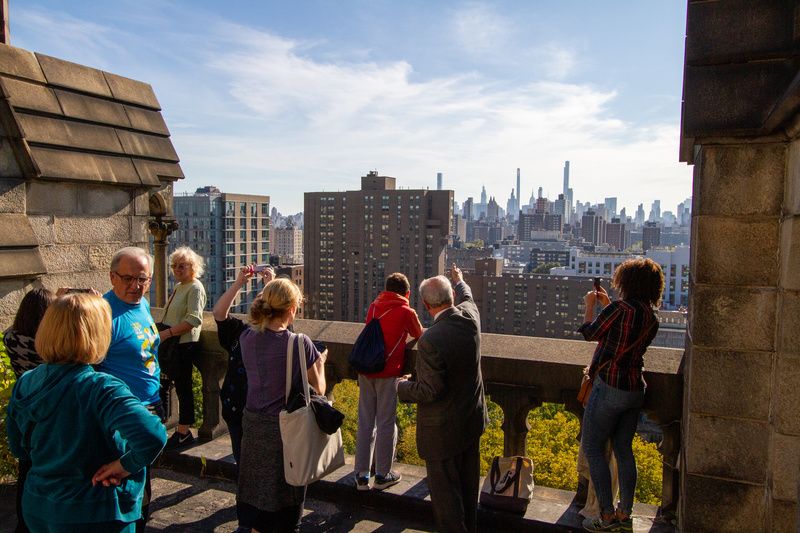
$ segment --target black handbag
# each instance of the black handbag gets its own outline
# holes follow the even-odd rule
[[[310,405],[314,414],[317,424],[324,433],[331,435],[335,433],[342,426],[345,416],[342,412],[335,408],[331,404],[325,396],[317,394],[313,387],[309,385],[310,395]],[[305,398],[302,392],[297,391],[298,387],[293,387],[294,390],[286,407],[286,412],[291,412],[301,407],[305,407]]]

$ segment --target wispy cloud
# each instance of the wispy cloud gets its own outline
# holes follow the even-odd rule
[[[465,52],[483,58],[497,58],[497,51],[505,48],[508,42],[512,42],[517,30],[515,24],[509,19],[499,14],[488,4],[470,3],[455,12],[453,16],[451,25],[454,38]]]
[[[302,209],[302,191],[351,189],[359,186],[358,177],[371,168],[396,176],[401,187],[424,187],[434,183],[435,173],[444,170],[446,187],[455,188],[458,200],[478,193],[483,182],[503,203],[511,188],[516,167],[522,167],[524,199],[539,185],[554,196],[559,192],[562,160],[571,159],[576,198],[594,200],[612,190],[629,208],[669,188],[681,188],[677,196],[686,197],[692,175],[676,163],[678,132],[675,124],[651,124],[642,128],[618,119],[608,110],[617,92],[565,81],[576,66],[577,55],[553,42],[533,51],[541,75],[528,82],[511,81],[472,71],[434,78],[417,76],[410,60],[368,61],[355,54],[332,55],[329,44],[316,40],[297,40],[197,12],[196,28],[163,29],[156,44],[147,36],[38,11],[20,10],[16,23],[35,26],[54,54],[115,72],[131,70],[156,88],[187,178],[180,191],[214,183],[230,191],[268,193],[280,210],[291,211]],[[488,53],[514,35],[514,25],[482,4],[471,4],[453,24],[473,54]],[[76,59],[75,43],[82,48]]]

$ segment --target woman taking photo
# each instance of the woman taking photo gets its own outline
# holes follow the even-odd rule
[[[650,259],[637,258],[625,261],[616,270],[612,279],[612,287],[618,290],[620,298],[612,303],[606,291],[598,285],[584,297],[586,307],[584,324],[578,330],[586,340],[598,342],[589,370],[589,375],[593,377],[593,387],[583,416],[581,444],[584,448],[601,511],[600,518],[587,518],[582,525],[588,531],[632,531],[631,515],[637,474],[632,444],[644,398],[646,384],[642,376],[644,353],[658,331],[658,319],[654,310],[659,306],[664,287],[664,275],[659,265]],[[617,461],[621,501],[615,511],[612,499],[610,470],[606,457],[606,443],[610,438]],[[604,307],[595,319],[594,308],[597,301]]]
[[[161,345],[169,349],[159,350],[159,362],[166,377],[162,382],[163,390],[168,389],[170,381],[174,382],[179,405],[179,417],[177,429],[167,442],[166,449],[178,449],[192,444],[196,440],[189,429],[195,422],[194,399],[192,385],[192,368],[200,353],[200,336],[206,297],[205,289],[198,279],[204,272],[204,259],[188,247],[180,247],[171,254],[169,259],[174,278],[177,283],[169,300],[161,323],[165,326],[160,332]]]
[[[109,346],[111,333],[111,313],[109,305],[102,297],[88,294],[70,294],[54,301],[47,310],[36,335],[35,346],[44,363],[23,375],[14,387],[7,411],[8,445],[15,456],[31,462],[22,500],[24,520],[31,532],[58,531],[86,531],[133,532],[140,514],[146,467],[157,457],[166,440],[165,431],[159,419],[147,410],[122,381],[110,375],[95,371],[92,366],[102,361]]]
[[[214,318],[219,322],[220,338],[238,338],[247,377],[247,393],[244,413],[237,500],[237,509],[241,523],[246,521],[255,533],[298,531],[303,508],[306,487],[294,487],[286,483],[283,467],[283,448],[277,416],[285,406],[285,387],[288,343],[293,334],[288,330],[302,301],[302,294],[297,286],[288,279],[281,278],[270,281],[252,303],[247,316],[247,324],[228,315],[229,309],[239,292],[253,275],[251,267],[243,267],[235,281],[214,306]],[[324,357],[306,336],[296,336],[295,342],[304,342],[309,383],[320,394],[325,394]],[[300,369],[294,364],[292,382],[300,384]],[[300,346],[295,345],[294,350],[295,355]]]

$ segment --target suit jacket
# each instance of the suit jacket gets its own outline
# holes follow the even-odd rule
[[[420,457],[426,460],[443,460],[460,453],[480,437],[488,423],[488,419],[480,363],[480,317],[468,285],[462,281],[455,286],[456,306],[441,313],[432,326],[425,331],[418,343],[415,380],[398,383],[398,396],[401,401],[418,403],[417,418],[417,447]]]

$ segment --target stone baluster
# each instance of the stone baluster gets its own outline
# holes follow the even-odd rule
[[[526,440],[530,426],[527,419],[530,410],[541,405],[542,401],[536,395],[533,387],[519,386],[508,384],[486,383],[487,392],[493,401],[499,405],[503,411],[504,417],[502,427],[504,434],[504,456],[526,455]]]

